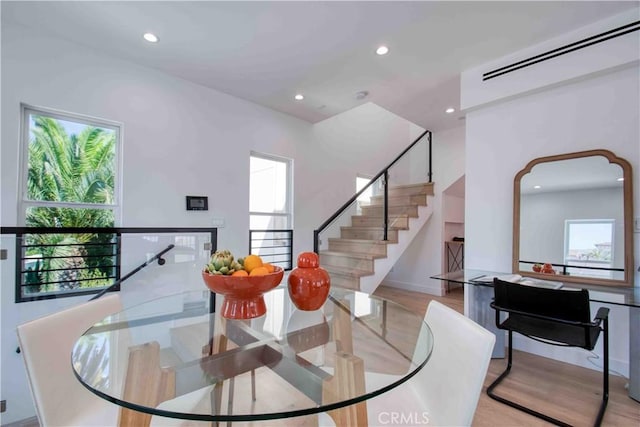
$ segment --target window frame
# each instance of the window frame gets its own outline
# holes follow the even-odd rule
[[[122,142],[123,124],[115,121],[60,110],[21,103],[20,126],[20,154],[19,193],[17,207],[17,217],[19,225],[26,226],[26,212],[29,207],[52,207],[86,209],[99,209],[112,210],[114,219],[113,227],[120,226],[122,218],[122,178],[123,172],[122,167],[123,163],[122,158],[123,146]],[[115,134],[115,160],[113,204],[104,204],[73,202],[39,201],[29,199],[27,185],[28,179],[29,159],[30,115],[40,115],[59,120],[74,122],[80,124],[113,130]]]
[[[252,157],[283,163],[286,165],[286,181],[287,187],[285,193],[285,205],[284,212],[265,212],[251,211],[249,208],[249,219],[253,216],[259,216],[282,217],[286,218],[288,226],[284,229],[293,229],[294,216],[293,207],[293,188],[294,184],[293,179],[293,159],[275,155],[255,151],[251,150],[250,153],[250,163]],[[251,188],[249,188],[249,206],[251,206]],[[251,184],[251,177],[249,177],[249,180]]]
[[[610,225],[611,233],[611,242],[610,260],[606,261],[597,261],[599,260],[591,261],[587,260],[582,262],[586,264],[591,264],[599,262],[607,262],[608,266],[603,268],[614,268],[615,228],[615,219],[567,219],[565,222],[564,241],[563,262],[565,265],[569,265],[568,253],[570,249],[571,225],[598,224],[605,224]],[[608,274],[609,276],[613,273],[609,270]]]

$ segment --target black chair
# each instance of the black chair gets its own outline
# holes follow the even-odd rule
[[[560,426],[571,426],[566,423],[496,395],[494,390],[510,372],[512,364],[512,333],[516,332],[534,340],[553,345],[576,347],[593,350],[602,330],[604,339],[603,384],[602,402],[594,426],[600,426],[607,405],[609,388],[608,379],[609,364],[608,333],[608,308],[600,307],[594,320],[590,322],[590,313],[589,294],[587,290],[570,290],[552,289],[523,285],[502,281],[496,278],[494,282],[494,300],[490,306],[496,310],[496,327],[508,331],[508,362],[506,370],[488,387],[487,394],[493,399],[542,419]],[[509,315],[505,320],[501,321],[503,311]]]

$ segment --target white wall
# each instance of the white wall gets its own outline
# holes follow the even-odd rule
[[[101,55],[77,45],[3,24],[2,40],[2,225],[13,225],[16,221],[17,176],[19,115],[21,102],[99,117],[123,123],[123,226],[210,226],[214,217],[223,217],[227,225],[218,233],[221,246],[239,252],[246,252],[248,237],[248,212],[249,152],[253,150],[295,159],[299,145],[309,144],[313,137],[308,123],[230,96],[123,61]],[[185,198],[187,194],[209,196],[209,212],[185,211]]]
[[[640,140],[639,121],[639,70],[636,66],[607,74],[474,111],[467,115],[466,142],[466,231],[467,267],[500,271],[511,271],[512,216],[513,212],[513,181],[516,174],[532,159],[545,156],[602,148],[607,149],[628,160],[636,173],[640,164],[639,149]],[[634,204],[636,213],[638,206],[638,185],[634,191]]]
[[[313,137],[310,124],[233,97],[129,63],[101,55],[74,44],[2,24],[2,198],[1,217],[3,226],[16,225],[20,102],[118,121],[123,124],[123,173],[122,226],[139,227],[147,226],[200,227],[212,226],[212,217],[225,218],[226,226],[218,231],[218,245],[240,254],[247,252],[248,219],[249,151],[254,150],[296,159],[299,145],[308,144]],[[2,316],[2,398],[8,400],[8,411],[1,416],[4,423],[33,415],[20,356],[14,353],[16,347],[15,326],[19,323],[80,302],[82,298],[14,304],[13,276],[6,274],[14,266],[2,260],[2,287],[1,294]],[[209,212],[185,211],[185,195],[209,195]]]
[[[407,250],[394,266],[393,271],[387,275],[384,281],[385,285],[437,295],[441,295],[442,289],[442,281],[428,278],[442,271],[442,261],[443,251],[442,247],[444,222],[442,207],[443,191],[465,174],[465,132],[464,127],[459,127],[433,134],[433,167],[434,197],[428,197],[428,203],[433,204],[434,210],[431,217],[409,246]]]
[[[224,218],[227,225],[218,232],[218,246],[243,255],[247,250],[249,218],[249,154],[252,150],[294,159],[294,254],[312,248],[312,230],[328,217],[353,194],[356,172],[378,172],[417,135],[419,127],[372,104],[367,104],[314,126],[308,123],[231,96],[128,62],[108,57],[83,46],[2,22],[2,142],[0,154],[1,176],[1,225],[17,226],[18,168],[20,102],[117,121],[123,124],[123,174],[122,227],[209,227],[214,218]],[[2,287],[0,291],[1,321],[1,356],[0,396],[7,400],[8,411],[0,415],[3,424],[35,415],[20,357],[14,351],[17,345],[15,330],[17,324],[85,301],[83,297],[14,304],[13,260],[0,261]],[[209,195],[209,212],[185,211],[185,195]],[[123,298],[127,301],[145,297],[123,285]],[[178,281],[171,285],[174,293],[188,285]],[[11,249],[15,245],[2,238],[2,247]],[[146,282],[157,283],[145,273]],[[162,290],[172,292],[163,284]]]
[[[638,62],[638,53],[640,49],[640,37],[637,32],[628,33],[581,49],[577,51],[564,54],[534,65],[525,67],[499,77],[483,81],[483,74],[530,58],[558,48],[636,21],[640,18],[640,10],[636,4],[635,8],[590,24],[533,46],[513,53],[465,71],[461,76],[461,109],[468,110],[494,102],[500,102],[506,99],[533,93],[547,87],[564,84],[570,81],[582,79],[604,71],[631,65]]]
[[[616,188],[605,188],[582,190],[556,191],[537,194],[531,193],[521,195],[520,216],[520,259],[526,260],[564,264],[565,229],[565,220],[609,219],[614,221],[614,229],[612,254],[614,268],[624,268],[624,238],[623,201],[622,185]],[[622,275],[618,280],[623,280]]]
[[[633,65],[620,69],[603,70],[580,79],[539,89],[535,92],[501,102],[480,106],[466,115],[466,205],[465,224],[466,268],[511,272],[512,245],[513,181],[516,173],[534,158],[599,148],[607,149],[628,160],[634,169],[634,204],[636,213],[639,205],[638,174],[640,163],[640,71],[636,61]],[[613,368],[625,372],[628,368],[628,309],[611,305],[612,315],[611,359]],[[561,350],[551,352],[531,345],[527,350],[589,366],[583,357]],[[638,263],[638,233],[634,234],[636,267]],[[516,72],[511,78],[519,78]]]

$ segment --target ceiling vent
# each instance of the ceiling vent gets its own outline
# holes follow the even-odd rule
[[[589,37],[537,55],[491,71],[483,74],[483,81],[489,80],[514,71],[581,49],[636,31],[640,30],[640,21],[636,21],[629,24]]]

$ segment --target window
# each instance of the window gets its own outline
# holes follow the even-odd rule
[[[357,199],[357,212],[361,214],[361,205],[369,205],[373,193],[374,185],[370,185]],[[362,190],[366,186],[368,185],[371,180],[371,177],[359,174],[357,174],[356,179],[356,193]]]
[[[612,273],[609,269],[613,267],[613,256],[612,252],[615,220],[565,220],[565,246],[564,263],[573,266],[588,267],[581,269],[571,268],[567,270],[569,274],[579,271],[581,275],[588,275],[594,277],[612,278]]]
[[[273,156],[252,152],[250,160],[250,230],[280,230],[292,228],[292,183],[291,160]]]
[[[119,197],[120,125],[113,123],[77,115],[26,106],[22,106],[22,135],[23,157],[21,180],[21,198],[18,212],[21,224],[30,227],[77,227],[81,228],[114,227],[119,221]],[[21,236],[22,284],[17,300],[40,297],[44,294],[77,293],[81,290],[97,290],[113,283],[116,247],[115,236],[105,234],[81,233],[69,234],[62,231],[58,234],[33,234]]]
[[[286,270],[291,270],[293,257],[292,250],[293,235],[292,226],[292,160],[252,152],[250,159],[250,236],[249,253],[261,256],[264,261],[280,266]]]

